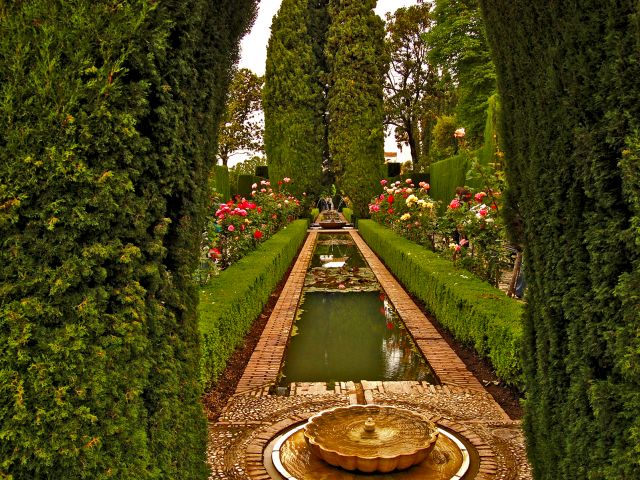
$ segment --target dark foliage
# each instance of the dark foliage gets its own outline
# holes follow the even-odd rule
[[[508,215],[513,235],[525,244],[525,272],[528,284],[524,350],[525,379],[527,388],[526,429],[529,454],[537,479],[640,479],[640,342],[639,199],[640,55],[640,8],[637,1],[530,2],[523,0],[481,0],[497,72],[502,105],[503,142],[508,164]]]
[[[384,156],[383,103],[383,84],[388,62],[384,53],[384,23],[373,11],[376,2],[372,0],[330,0],[329,5],[330,22],[325,50],[330,68],[328,101],[329,121],[329,144],[332,166],[338,185],[351,200],[354,213],[359,217],[368,214],[368,202],[377,190],[379,177]]]
[[[314,45],[310,23],[310,0],[284,0],[272,25],[272,31],[268,46],[263,101],[265,117],[265,150],[271,177],[280,179],[286,177],[293,179],[292,192],[298,195],[305,192],[313,197],[321,190],[324,145],[326,141],[324,124],[325,98],[320,79],[320,66],[316,61],[317,49]]]
[[[0,8],[0,352],[0,476],[17,479],[59,478],[206,479],[206,426],[200,402],[199,337],[196,320],[197,293],[192,282],[207,201],[207,177],[216,151],[215,134],[240,36],[248,27],[255,12],[255,0],[126,1],[56,1],[4,2]]]

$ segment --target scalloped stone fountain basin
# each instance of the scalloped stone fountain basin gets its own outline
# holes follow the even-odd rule
[[[304,428],[305,439],[312,453],[331,465],[351,471],[356,470],[367,473],[386,473],[409,468],[424,461],[432,450],[438,437],[438,430],[434,424],[421,415],[405,409],[390,406],[368,405],[355,405],[346,407],[338,407],[318,414],[311,418]]]

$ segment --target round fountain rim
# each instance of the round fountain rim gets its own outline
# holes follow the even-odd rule
[[[436,424],[420,413],[405,408],[388,405],[363,405],[357,404],[346,406],[338,406],[317,413],[310,417],[304,427],[304,435],[306,440],[325,452],[332,453],[342,456],[352,456],[333,449],[328,448],[318,443],[315,438],[307,435],[307,427],[312,424],[317,419],[325,415],[329,415],[337,411],[358,410],[390,410],[407,414],[411,417],[415,417],[428,424],[431,429],[429,440],[426,444],[409,449],[402,453],[390,455],[373,455],[357,454],[358,458],[369,460],[381,459],[388,460],[397,459],[401,457],[416,455],[419,451],[431,448],[437,440],[439,430]]]
[[[308,421],[304,421],[299,423],[292,425],[282,431],[278,436],[273,439],[273,445],[268,455],[277,473],[281,475],[287,480],[297,480],[285,467],[280,459],[280,452],[286,442],[298,432],[304,428]],[[439,433],[446,437],[454,443],[462,453],[462,463],[459,469],[450,478],[450,480],[461,480],[467,473],[471,467],[471,455],[465,444],[456,436],[461,434],[454,430],[449,431],[449,427],[440,426],[436,424]]]

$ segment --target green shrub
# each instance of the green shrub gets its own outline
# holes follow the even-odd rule
[[[441,202],[443,206],[448,205],[450,201],[455,195],[456,188],[465,185],[466,175],[470,165],[470,157],[468,153],[464,152],[457,155],[438,162],[430,164],[430,184],[431,188],[429,192],[430,196],[435,200]]]
[[[310,218],[311,222],[315,222],[319,214],[320,213],[319,208],[312,208],[310,214]]]
[[[28,2],[2,2],[0,12],[0,324],[0,477],[17,479],[206,479],[206,422],[200,400],[201,388],[198,376],[199,349],[196,316],[197,291],[190,276],[197,261],[207,197],[207,179],[215,149],[215,133],[232,63],[237,59],[239,37],[247,29],[255,8],[255,1],[114,2],[32,0]]]
[[[225,202],[231,199],[229,177],[229,172],[226,166],[215,165],[210,173],[209,182],[209,187],[211,192],[215,191],[221,195],[221,200]]]
[[[455,267],[451,262],[424,248],[399,236],[385,227],[371,220],[359,220],[358,225],[361,236],[409,291],[423,301],[431,314],[460,341],[474,346],[477,352],[490,360],[500,378],[511,385],[522,386],[522,370],[521,355],[523,331],[521,323],[522,305],[464,270]]]
[[[227,361],[262,310],[272,292],[289,267],[305,238],[308,224],[307,220],[298,220],[293,222],[239,261],[213,278],[200,294],[199,319],[202,355],[200,365],[200,379],[205,388],[214,384],[219,375],[224,369]]]
[[[344,216],[347,221],[347,222],[351,222],[351,221],[353,214],[353,210],[349,208],[343,208],[342,211],[343,216]]]

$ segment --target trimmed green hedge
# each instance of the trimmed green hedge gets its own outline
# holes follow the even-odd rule
[[[306,219],[294,221],[242,259],[213,279],[200,293],[199,322],[202,355],[201,360],[201,380],[205,388],[211,386],[225,367],[227,361],[262,310],[274,288],[288,269],[306,236],[308,223]]]
[[[407,289],[423,301],[428,309],[444,327],[451,331],[458,340],[473,345],[479,354],[488,357],[501,379],[512,385],[522,386],[522,366],[520,357],[523,332],[521,322],[523,307],[519,302],[508,297],[470,273],[454,266],[451,262],[424,248],[399,236],[388,229],[371,220],[360,220],[358,224],[360,235],[400,280]]]
[[[342,213],[345,218],[348,221],[346,222],[351,222],[353,214],[353,210],[349,208],[343,208]]]
[[[442,202],[443,205],[447,205],[455,195],[455,191],[457,187],[465,185],[466,176],[470,163],[470,156],[466,153],[461,153],[457,155],[430,165],[430,195],[434,200]]]
[[[222,195],[223,201],[228,201],[231,197],[230,189],[229,172],[226,166],[215,165],[212,169],[209,179],[209,185],[211,191],[215,190]]]

